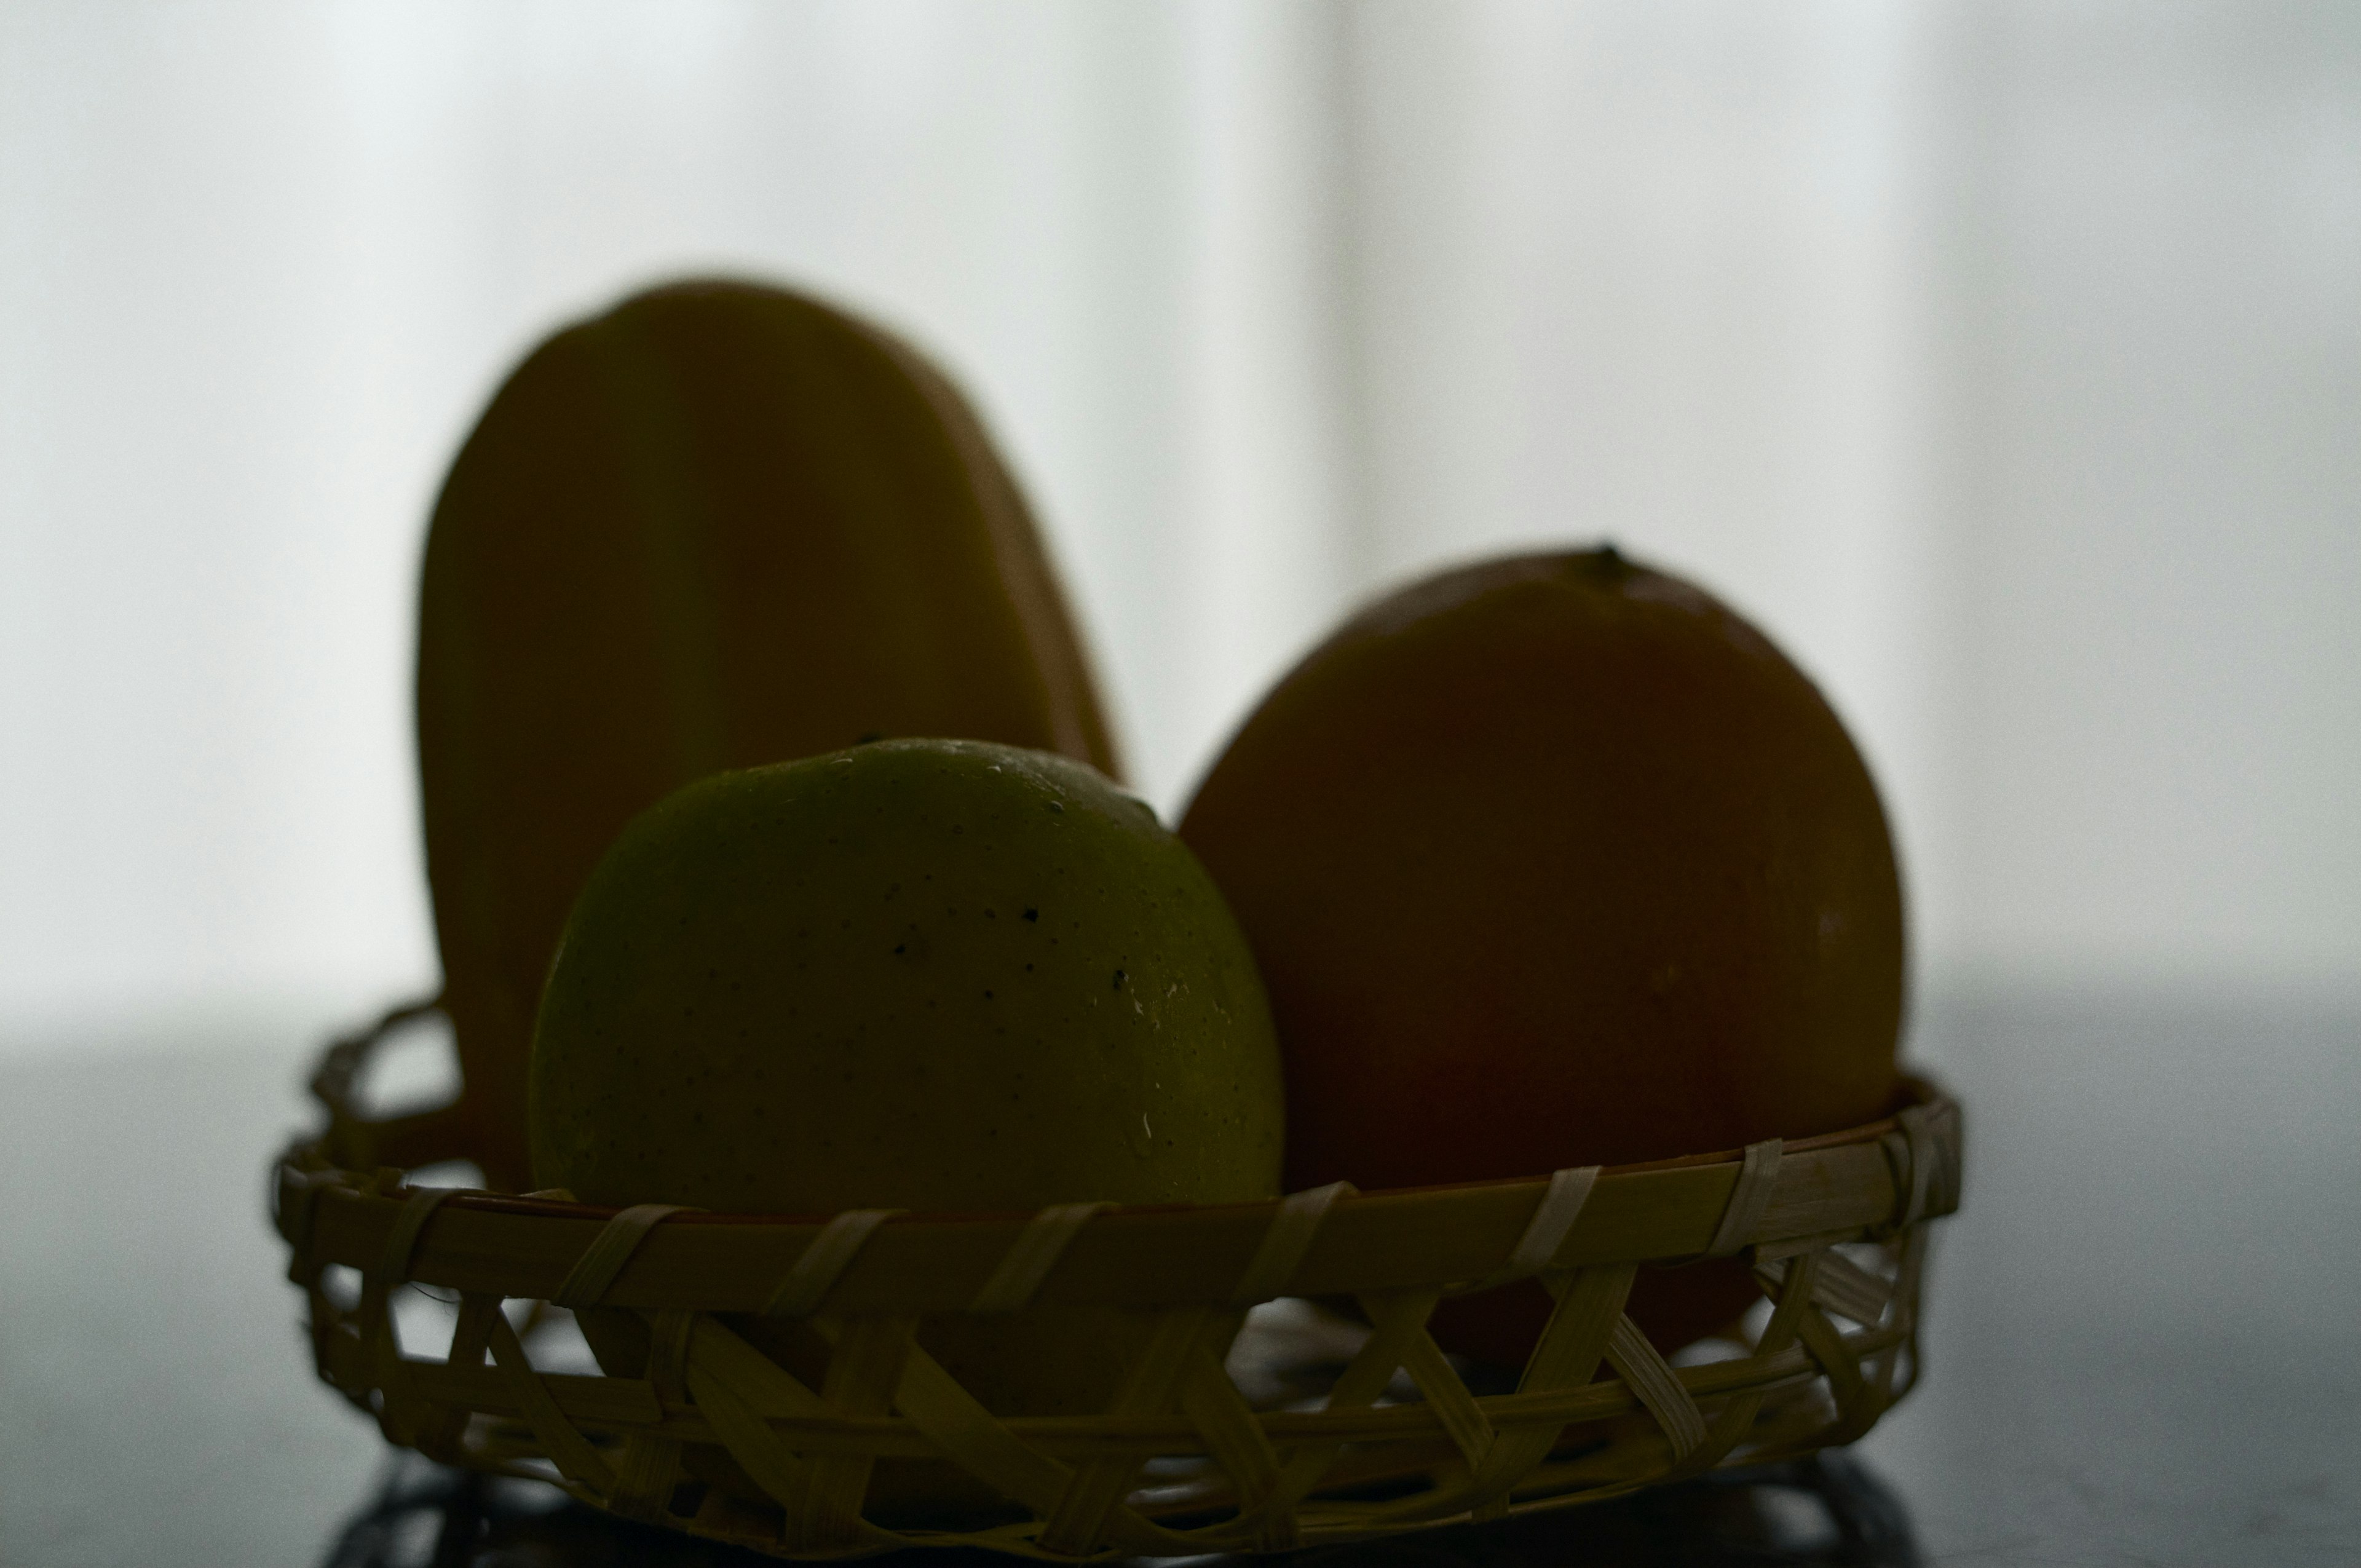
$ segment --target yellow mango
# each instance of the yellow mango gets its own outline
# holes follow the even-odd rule
[[[502,385],[456,458],[434,511],[421,587],[417,714],[425,850],[445,985],[478,1157],[494,1186],[525,1180],[525,1084],[531,1023],[563,921],[592,867],[628,819],[683,784],[719,771],[818,754],[879,736],[962,736],[1058,751],[1114,773],[1116,764],[1084,653],[1024,501],[972,410],[946,379],[904,343],[817,301],[773,288],[708,280],[654,289],[551,336]]]

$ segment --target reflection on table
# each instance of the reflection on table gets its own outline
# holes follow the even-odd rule
[[[1282,1561],[1323,1568],[1407,1568],[1459,1563],[1473,1568],[1909,1568],[1919,1561],[1906,1516],[1893,1492],[1860,1462],[1839,1452],[1801,1462],[1722,1473],[1610,1501],[1475,1526],[1448,1527],[1371,1542],[1305,1550]],[[322,1568],[753,1568],[777,1560],[609,1518],[544,1486],[449,1470],[407,1453],[395,1456],[376,1495],[350,1519]],[[917,1568],[984,1568],[1014,1561],[971,1548],[869,1559]],[[1191,1568],[1243,1560],[1199,1558]]]

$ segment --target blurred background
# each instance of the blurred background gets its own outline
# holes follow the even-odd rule
[[[505,369],[553,326],[664,276],[722,269],[811,286],[912,334],[950,364],[984,407],[1041,511],[1118,706],[1137,785],[1170,812],[1258,693],[1356,599],[1443,562],[1503,547],[1609,537],[1714,587],[1767,627],[1821,682],[1872,756],[1903,838],[1926,985],[2037,980],[2339,982],[2361,970],[2361,8],[2244,4],[940,5],[14,4],[0,7],[0,1050],[155,1009],[372,1003],[433,981],[409,722],[414,580],[425,516],[447,460]]]
[[[1484,551],[1604,538],[1708,584],[1757,620],[1819,680],[1872,758],[1898,828],[1916,924],[1919,1053],[1957,1072],[1983,1117],[1977,1196],[2038,1195],[2037,1157],[2114,1120],[2124,1149],[2169,1145],[2173,1115],[2227,1118],[2153,1173],[2178,1209],[2146,1231],[2095,1199],[2037,1255],[2055,1281],[2107,1277],[2139,1235],[2200,1258],[2226,1201],[2209,1181],[2275,1147],[2334,1160],[2286,1190],[2312,1238],[2361,1240],[2349,1126],[2361,1090],[2361,5],[2211,0],[1172,4],[80,3],[0,5],[0,1050],[17,1110],[16,1180],[110,1139],[159,1148],[204,1124],[292,1388],[292,1308],[254,1212],[309,1041],[435,980],[410,734],[413,596],[425,519],[445,466],[506,368],[553,326],[661,278],[719,269],[807,285],[892,324],[941,356],[983,406],[1038,506],[1118,710],[1136,785],[1170,815],[1258,694],[1358,598]],[[110,1279],[122,1228],[164,1224],[129,1199],[112,1221],[0,1234],[16,1407],[71,1410],[112,1362],[71,1371],[25,1324],[84,1322],[89,1289],[38,1291],[60,1257]],[[36,1422],[1,1439],[0,1477],[64,1475],[82,1451]],[[302,1392],[249,1435],[282,1448],[345,1418]],[[68,1561],[69,1516],[16,1508],[20,1560]],[[2173,1312],[2234,1310],[2198,1270]],[[2235,1297],[2260,1357],[2279,1307]],[[142,1506],[244,1495],[195,1478]],[[93,1063],[80,1090],[31,1064]],[[2293,1295],[2281,1327],[2324,1333]]]

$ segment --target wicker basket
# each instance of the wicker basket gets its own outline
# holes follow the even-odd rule
[[[1643,1167],[1575,1169],[1532,1180],[1356,1194],[1339,1186],[1263,1204],[1128,1210],[1067,1204],[1027,1216],[838,1215],[827,1220],[624,1209],[406,1184],[404,1170],[468,1154],[450,1110],[374,1123],[353,1113],[353,1085],[379,1038],[429,1008],[413,1008],[331,1048],[313,1083],[330,1123],[277,1165],[275,1217],[309,1302],[311,1343],[320,1376],[377,1418],[387,1439],[455,1465],[553,1480],[596,1508],[788,1558],[850,1557],[914,1545],[972,1545],[1055,1560],[1280,1550],[1594,1500],[1724,1465],[1769,1462],[1858,1438],[1915,1378],[1917,1302],[1929,1221],[1957,1209],[1961,1177],[1958,1105],[1923,1081],[1896,1117],[1843,1134]],[[912,1339],[927,1319],[1087,1309],[1137,1314],[1137,1349],[1103,1415],[997,1419]],[[1747,1258],[1769,1304],[1726,1358],[1667,1363],[1621,1310],[1639,1266],[1730,1255]],[[1353,1299],[1367,1321],[1362,1342],[1317,1399],[1248,1399],[1232,1372],[1255,1356],[1248,1309],[1281,1298]],[[1532,1276],[1555,1297],[1554,1313],[1511,1392],[1478,1394],[1425,1330],[1440,1298]],[[947,1460],[1011,1505],[1001,1517],[929,1530],[881,1522],[867,1493],[878,1461]],[[652,1345],[642,1378],[537,1369],[525,1346],[551,1306],[636,1313]],[[764,1319],[804,1319],[834,1347],[816,1388],[754,1348],[740,1331]],[[401,1345],[393,1296],[406,1285],[438,1288],[458,1310],[446,1354],[424,1358]],[[706,1485],[692,1457],[719,1444],[754,1487]]]

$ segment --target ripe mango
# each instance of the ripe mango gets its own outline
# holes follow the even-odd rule
[[[1893,1110],[1904,976],[1904,909],[1893,844],[1873,781],[1843,726],[1814,685],[1756,629],[1702,589],[1608,549],[1510,556],[1435,575],[1373,604],[1306,657],[1250,716],[1199,788],[1179,828],[1221,885],[1255,949],[1271,999],[1288,1077],[1290,1189],[1345,1179],[1370,1188],[1535,1176],[1565,1167],[1649,1161],[1842,1130]],[[1667,1349],[1721,1326],[1754,1295],[1744,1266],[1725,1261],[1641,1275],[1631,1313]],[[1435,1323],[1443,1343],[1490,1361],[1521,1362],[1548,1310],[1531,1285],[1448,1302]]]
[[[521,1185],[525,1175],[525,1076],[530,1025],[565,916],[594,863],[628,820],[679,786],[718,771],[827,752],[875,735],[961,735],[1057,751],[1113,773],[1116,763],[1081,645],[1023,500],[971,409],[943,377],[905,344],[811,298],[749,283],[704,281],[656,289],[555,334],[502,385],[458,455],[434,510],[421,586],[416,710],[425,850],[445,980],[479,1158],[494,1186]]]

